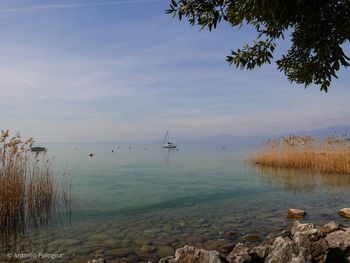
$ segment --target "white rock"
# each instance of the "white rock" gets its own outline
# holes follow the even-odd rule
[[[265,263],[273,263],[290,262],[293,256],[293,242],[288,238],[277,237],[274,242],[272,246],[271,250],[269,254],[265,259]]]
[[[344,251],[348,249],[350,249],[350,232],[348,231],[337,230],[337,231],[331,233],[327,235],[328,236],[324,239],[327,241],[329,247],[332,248],[338,248]]]
[[[308,223],[300,223],[299,221],[295,221],[293,224],[292,228],[291,229],[291,234],[293,235],[297,232],[302,232],[307,231],[313,229],[315,229],[316,228],[314,224]]]
[[[203,249],[199,249],[191,246],[186,246],[176,250],[175,255],[175,257],[169,257],[165,259],[160,260],[159,262],[164,263],[222,263],[219,252],[215,251],[207,251]]]
[[[339,229],[339,225],[333,221],[332,221],[321,227],[320,226],[320,231],[323,233],[327,234],[335,231]]]
[[[251,256],[249,254],[249,248],[243,244],[238,242],[232,251],[227,257],[228,262],[233,263],[241,263],[248,262],[251,260]]]

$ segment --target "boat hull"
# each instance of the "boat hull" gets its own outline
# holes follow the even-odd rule
[[[43,147],[32,147],[31,150],[33,152],[46,152],[47,150],[47,148]]]
[[[169,145],[165,144],[167,145],[163,145],[163,148],[168,148],[169,149],[178,147],[175,145]]]

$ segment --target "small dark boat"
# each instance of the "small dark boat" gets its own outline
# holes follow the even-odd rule
[[[31,150],[33,152],[46,152],[47,150],[47,148],[43,147],[32,147]]]

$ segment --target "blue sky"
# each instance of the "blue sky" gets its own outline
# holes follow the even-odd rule
[[[350,123],[350,103],[349,74],[343,70],[327,94],[320,92],[318,87],[313,86],[305,90],[303,86],[289,83],[283,74],[277,71],[275,65],[269,65],[255,71],[242,71],[230,66],[224,61],[230,50],[252,42],[256,34],[250,28],[244,27],[239,30],[223,25],[213,32],[202,31],[163,13],[168,6],[168,0],[121,0],[117,1],[63,0],[59,1],[3,0],[0,4],[0,111],[0,128],[20,132],[25,136],[33,136],[39,141],[63,142],[76,141],[142,140],[161,138],[168,128],[175,137],[203,137],[220,134],[251,135],[274,134],[284,132],[317,128]],[[280,55],[288,46],[288,41],[280,43],[277,51]]]

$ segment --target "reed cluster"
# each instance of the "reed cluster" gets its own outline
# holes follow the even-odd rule
[[[273,140],[269,140],[264,143],[257,152],[252,155],[250,159],[252,163],[261,166],[280,168],[289,168],[304,169],[310,171],[331,174],[350,174],[350,138],[346,136],[330,136],[324,139],[319,139],[309,136],[299,136],[292,134],[288,136]]]
[[[30,151],[34,141],[31,138],[23,142],[19,135],[10,138],[8,130],[0,132],[0,229],[1,239],[6,240],[18,233],[25,233],[28,229],[50,224],[55,221],[61,205],[68,205],[70,202],[70,183],[66,184],[54,177],[52,169],[51,160],[47,158],[45,154],[41,153],[35,154]]]

